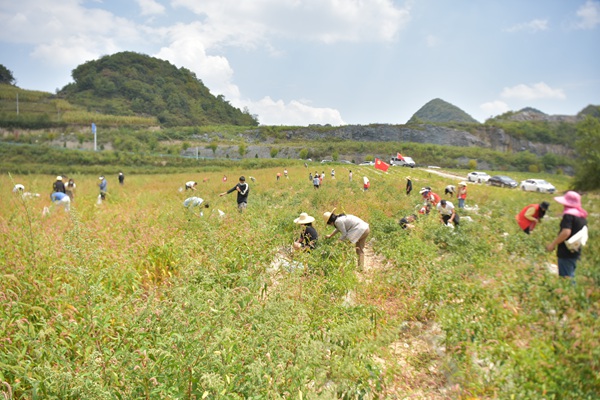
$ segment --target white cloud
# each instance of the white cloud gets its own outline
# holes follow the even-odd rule
[[[557,99],[561,100],[567,98],[562,89],[554,89],[543,82],[541,82],[528,86],[530,85],[521,84],[508,88],[504,88],[501,94],[501,98],[512,99],[526,100],[545,99]]]
[[[600,24],[600,2],[591,0],[587,0],[585,4],[578,9],[576,14],[579,18],[579,22],[577,23],[577,27],[581,29],[592,29]]]
[[[172,0],[173,7],[184,7],[205,18],[208,25],[217,26],[223,31],[230,32],[229,39],[239,43],[254,43],[259,36],[266,41],[269,37],[279,38],[283,37],[331,43],[343,41],[388,41],[393,40],[410,19],[410,8],[397,8],[392,0],[271,0],[249,1],[241,2],[237,0]]]
[[[533,33],[546,30],[548,29],[548,21],[540,19],[535,19],[528,22],[515,25],[506,29],[506,31],[512,33],[522,31],[532,32]]]
[[[337,126],[345,124],[338,110],[330,108],[318,108],[310,106],[299,101],[293,100],[286,104],[283,100],[274,101],[268,96],[256,102],[246,102],[237,107],[247,107],[252,114],[258,114],[260,124],[267,125],[290,125],[329,124]]]
[[[187,25],[178,25],[169,29],[167,34],[170,41],[169,47],[162,47],[155,57],[167,60],[177,66],[187,68],[196,74],[211,91],[215,95],[223,95],[228,99],[239,99],[240,95],[238,87],[232,83],[233,75],[233,71],[228,61],[225,57],[208,55],[204,43],[203,38],[202,25],[198,23]]]
[[[509,106],[501,100],[495,100],[497,101],[488,102],[484,103],[479,106],[481,110],[486,114],[484,115],[492,116],[502,114],[509,111]]]
[[[145,16],[150,15],[163,14],[165,10],[165,7],[159,3],[153,0],[136,0],[141,9],[141,14]]]

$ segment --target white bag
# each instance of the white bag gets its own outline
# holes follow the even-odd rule
[[[579,251],[582,247],[586,245],[588,238],[588,230],[587,226],[585,226],[575,234],[572,237],[565,241],[566,246],[571,252],[575,252]]]

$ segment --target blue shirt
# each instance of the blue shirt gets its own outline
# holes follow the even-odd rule
[[[68,197],[65,193],[61,192],[53,192],[51,195],[51,201],[56,202],[54,201],[59,201],[66,197]]]

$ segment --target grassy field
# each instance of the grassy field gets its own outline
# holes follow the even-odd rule
[[[599,194],[590,192],[583,197],[592,236],[577,269],[575,286],[547,270],[557,259],[544,248],[557,235],[561,209],[552,196],[471,184],[466,204],[476,209],[461,212],[461,228],[453,230],[441,225],[436,215],[420,217],[415,231],[402,231],[397,220],[415,211],[420,203],[418,188],[429,185],[442,196],[445,185],[459,182],[417,169],[390,168],[387,175],[370,167],[351,166],[355,178],[349,183],[347,168],[336,164],[336,180],[329,177],[330,165],[290,165],[288,179],[275,180],[279,168],[210,170],[168,175],[127,175],[123,187],[110,175],[107,202],[97,205],[97,175],[73,175],[78,187],[70,214],[50,206],[49,195],[55,175],[0,175],[0,392],[7,398],[106,399],[297,398],[320,399],[389,398],[434,399],[500,398],[594,399],[600,391],[600,295]],[[365,219],[372,225],[365,271],[357,272],[353,246],[323,237],[330,232],[320,216],[333,208]],[[295,254],[290,262],[278,262],[300,232],[292,222],[302,211],[314,215],[321,241],[312,254]],[[524,205],[545,200],[553,203],[545,219],[529,237],[520,232],[514,217]],[[247,211],[241,215],[236,210],[235,193],[220,198],[218,194],[234,186],[239,175],[253,178]],[[200,182],[196,194],[212,204],[202,215],[187,213],[181,203],[191,193],[179,190],[188,179]],[[307,174],[316,170],[327,173],[322,189],[314,190]],[[10,191],[16,182],[41,196],[24,200]],[[569,177],[541,175],[563,191],[569,187]],[[405,175],[412,175],[415,189],[411,196],[404,195]],[[363,175],[370,177],[371,190],[362,192]],[[517,181],[533,175],[513,173]]]

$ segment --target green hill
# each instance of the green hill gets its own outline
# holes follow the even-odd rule
[[[121,116],[156,117],[162,126],[172,126],[214,125],[219,124],[254,126],[258,125],[257,119],[246,111],[242,111],[232,106],[221,96],[213,96],[207,87],[190,71],[184,68],[178,68],[166,61],[133,52],[121,52],[84,63],[73,70],[72,75],[75,82],[65,86],[58,94],[59,98],[66,99],[69,103],[84,107],[88,111]]]
[[[441,99],[433,99],[427,103],[416,112],[407,123],[409,124],[422,123],[449,123],[453,122],[466,123],[480,123],[468,114],[459,108]]]

